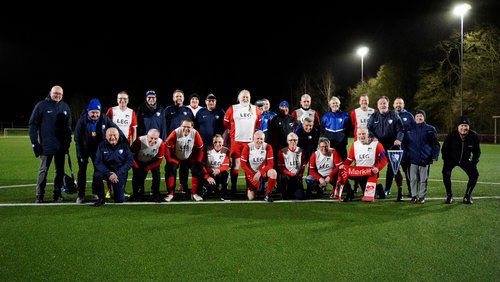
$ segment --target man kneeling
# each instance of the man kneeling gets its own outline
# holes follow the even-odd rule
[[[99,144],[96,154],[95,167],[93,178],[93,186],[98,194],[98,199],[95,205],[98,206],[105,203],[104,196],[104,189],[103,180],[109,180],[112,186],[114,199],[115,203],[122,203],[124,200],[124,191],[129,169],[132,167],[133,159],[128,143],[119,142],[119,131],[115,128],[108,128],[106,131],[106,138],[103,142]]]
[[[276,183],[277,173],[273,166],[274,164],[272,147],[268,144],[264,142],[264,132],[257,130],[253,136],[253,142],[246,145],[243,149],[241,157],[241,166],[245,173],[247,196],[249,200],[254,200],[256,196],[256,192],[260,185],[260,179],[262,178],[267,179],[267,184],[264,201],[273,202],[271,195],[271,193]]]

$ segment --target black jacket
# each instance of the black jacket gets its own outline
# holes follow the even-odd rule
[[[478,135],[475,131],[469,130],[468,134],[462,139],[457,129],[448,134],[443,144],[441,152],[442,152],[442,158],[445,163],[456,164],[463,164],[470,161],[475,165],[479,162],[479,158],[481,153],[480,148],[480,144]]]
[[[96,153],[99,144],[105,139],[105,135],[107,128],[113,127],[118,129],[120,136],[120,141],[126,142],[127,139],[122,132],[114,122],[105,115],[101,113],[101,114],[96,124],[96,136],[92,137],[89,129],[89,125],[91,121],[86,110],[84,110],[81,115],[75,127],[74,138],[76,148],[77,158],[79,159],[83,159],[87,158],[91,156],[94,157]]]
[[[40,144],[42,148],[42,154],[47,155],[51,155],[57,153],[65,153],[68,151],[71,141],[71,112],[69,107],[63,100],[57,103],[48,96],[43,100],[36,104],[29,121],[29,134],[31,143],[34,145]]]

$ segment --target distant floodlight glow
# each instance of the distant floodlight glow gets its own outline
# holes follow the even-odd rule
[[[456,8],[453,9],[453,13],[458,16],[462,16],[467,13],[467,11],[471,9],[471,5],[464,3],[465,4],[460,4],[454,7]]]
[[[357,53],[361,58],[361,82],[365,81],[364,80],[364,73],[363,75],[364,69],[364,56],[368,53],[369,49],[366,47],[364,46],[357,49]]]
[[[369,49],[366,47],[361,47],[357,49],[357,53],[359,56],[363,57],[368,53]]]

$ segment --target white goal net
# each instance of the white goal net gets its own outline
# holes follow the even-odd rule
[[[29,128],[4,128],[4,137],[8,137],[21,136],[25,137],[29,136]]]

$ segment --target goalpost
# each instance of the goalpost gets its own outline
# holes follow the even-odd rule
[[[29,135],[29,128],[4,128],[4,137],[20,137],[20,136],[24,137],[28,137]]]

